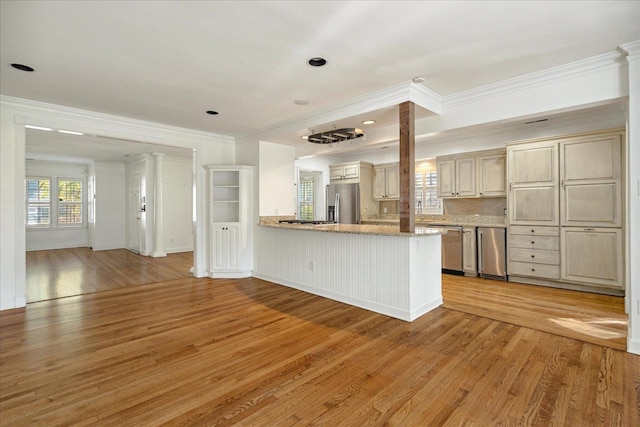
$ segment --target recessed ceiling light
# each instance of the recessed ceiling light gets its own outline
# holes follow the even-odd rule
[[[58,130],[59,133],[75,135],[84,135],[83,133],[75,131],[62,130]]]
[[[9,64],[14,68],[23,71],[29,72],[33,72],[34,70],[35,69],[31,67],[23,64],[15,63],[11,63],[13,64]]]
[[[362,124],[367,125],[374,124],[377,122],[374,120],[365,120],[361,122]]]
[[[301,138],[307,140],[308,138],[308,136],[307,135],[303,135],[302,137],[301,135]]]
[[[314,67],[319,67],[323,66],[327,63],[326,59],[325,59],[321,57],[315,57],[308,60],[308,64]]]
[[[205,112],[208,114],[211,115],[218,115],[219,113],[217,111],[209,110]]]
[[[25,128],[33,129],[38,130],[49,131],[53,131],[53,129],[51,128],[37,126],[29,125],[25,125]]]
[[[305,100],[294,100],[293,103],[297,105],[308,105],[309,103],[309,101]]]

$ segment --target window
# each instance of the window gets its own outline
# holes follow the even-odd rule
[[[60,178],[54,179],[47,177],[36,177],[30,176],[26,177],[27,223],[27,228],[43,228],[77,226],[84,226],[84,197],[83,180],[78,178]],[[53,198],[51,191],[55,191]]]
[[[80,179],[66,179],[60,178],[58,181],[58,226],[79,225],[83,225],[83,181]]]
[[[29,177],[27,179],[27,227],[49,227],[51,224],[51,178]]]
[[[304,220],[314,220],[314,178],[302,178],[299,183],[299,198],[298,196],[299,206],[298,210],[299,212],[299,219]]]
[[[437,196],[437,171],[426,171],[424,172],[417,172],[415,176],[415,198],[416,214],[437,214],[441,213],[441,201]]]

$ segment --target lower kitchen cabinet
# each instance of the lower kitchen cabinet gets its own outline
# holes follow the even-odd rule
[[[622,290],[624,289],[623,270],[623,242],[621,229],[605,228],[574,228],[564,227],[561,234],[562,260],[562,280],[580,282]]]
[[[235,270],[238,268],[239,248],[238,244],[239,232],[239,225],[234,223],[232,224],[223,224],[218,223],[212,224],[211,249],[211,271],[224,271]]]
[[[533,226],[512,226],[509,228],[508,273],[512,276],[522,276],[547,279],[560,279],[560,248],[559,227]]]
[[[463,227],[463,271],[466,276],[477,276],[477,261],[476,256],[477,252],[476,247],[476,227]]]

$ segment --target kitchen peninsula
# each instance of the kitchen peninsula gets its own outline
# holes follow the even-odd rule
[[[441,230],[417,226],[414,233],[401,233],[398,226],[385,226],[350,224],[331,224],[311,225],[289,224],[265,224],[260,225],[255,244],[271,249],[260,252],[266,255],[255,260],[253,276],[407,321],[412,321],[442,304],[441,279]]]

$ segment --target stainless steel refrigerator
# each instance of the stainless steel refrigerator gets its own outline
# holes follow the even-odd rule
[[[507,276],[506,265],[506,232],[505,228],[499,227],[478,227],[477,231],[478,257],[478,272],[481,277],[493,278],[502,280],[506,280]]]
[[[326,192],[327,221],[333,221],[339,223],[360,224],[360,197],[359,184],[355,183],[353,184],[333,184],[327,185]]]

